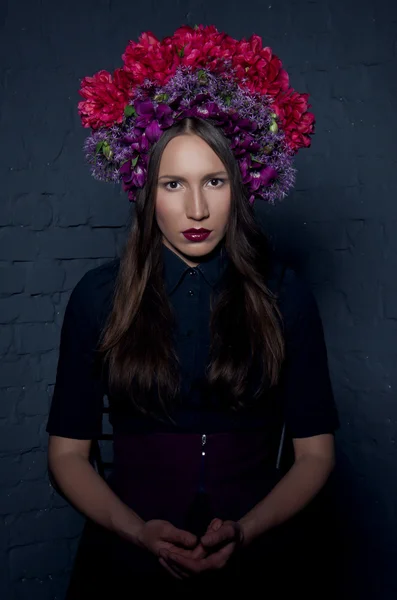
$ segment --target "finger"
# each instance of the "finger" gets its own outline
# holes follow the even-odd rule
[[[201,542],[205,548],[209,547],[213,547],[220,544],[234,540],[236,536],[235,528],[231,525],[227,524],[223,524],[221,528],[217,531],[211,531],[207,533],[201,538]]]
[[[183,567],[183,566],[179,565],[174,562],[170,561],[171,560],[163,556],[163,559],[168,566],[174,571],[183,579],[185,579],[192,575],[192,573],[188,570]]]
[[[178,574],[176,569],[172,569],[164,559],[160,557],[159,559],[159,563],[170,573],[173,577],[181,580],[182,578],[182,576]]]
[[[167,553],[167,556],[163,556],[169,565],[182,568],[189,573],[196,574],[200,573],[203,569],[203,562],[207,559],[192,559],[192,558],[173,553]]]
[[[161,545],[161,549],[167,552],[171,552],[180,555],[191,557],[193,551],[194,552],[195,551],[197,547],[192,550],[192,549],[185,548],[169,542],[164,542],[162,546]]]
[[[196,536],[190,532],[183,530],[177,528],[170,524],[164,531],[163,539],[178,544],[187,548],[194,548],[198,541]]]
[[[224,546],[219,550],[211,554],[207,557],[201,561],[201,566],[202,570],[216,570],[220,569],[224,567],[235,550],[236,544],[233,542]]]
[[[217,531],[219,530],[223,523],[223,521],[222,520],[218,518],[214,518],[211,522],[207,530],[208,531],[210,530]]]
[[[178,572],[178,574],[184,577],[191,575],[192,574],[181,566],[175,563],[171,563],[169,558],[171,554],[176,556],[180,556],[195,560],[202,557],[198,556],[197,558],[193,558],[193,553],[198,549],[191,550],[185,549],[168,543],[165,547],[160,548],[158,552],[158,556],[165,560],[169,566]],[[203,556],[207,556],[207,552],[203,548],[202,552]]]
[[[196,548],[192,551],[191,552],[191,558],[194,560],[200,559],[205,557],[207,556],[207,552],[201,543],[199,543]]]
[[[180,567],[193,574],[198,574],[206,571],[217,570],[225,566],[228,560],[235,550],[236,544],[232,542],[223,547],[218,551],[202,559],[196,560],[179,555],[171,553],[168,555],[167,562],[173,567]]]

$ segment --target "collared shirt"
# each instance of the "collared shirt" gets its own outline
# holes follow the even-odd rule
[[[173,431],[188,432],[220,432],[257,429],[280,431],[284,421],[292,437],[305,437],[332,432],[339,426],[328,369],[327,354],[321,320],[315,299],[309,288],[292,269],[287,268],[281,285],[278,302],[285,324],[286,354],[280,384],[271,390],[255,407],[236,412],[219,407],[216,395],[205,386],[204,370],[207,363],[210,339],[209,334],[210,302],[211,295],[220,281],[229,260],[223,245],[219,246],[211,256],[196,267],[190,267],[177,255],[164,245],[163,256],[165,287],[176,316],[176,350],[179,358],[182,377],[182,403],[173,416],[175,424],[162,422],[140,415],[129,409],[116,409],[116,400],[109,395],[110,419],[114,429],[125,433]],[[106,385],[92,374],[91,367],[94,351],[107,316],[111,308],[111,299],[119,266],[119,258],[87,272],[74,288],[67,306],[62,327],[56,381],[46,430],[49,434],[79,439],[91,439],[100,436],[102,429],[103,398],[108,392]],[[270,290],[275,291],[282,266],[275,260],[267,284]],[[255,390],[256,381],[251,381],[250,389]]]
[[[177,255],[164,245],[163,254],[164,274],[166,289],[176,316],[176,349],[178,356],[182,358],[181,364],[182,384],[182,392],[190,406],[197,406],[205,399],[200,397],[193,384],[201,381],[206,364],[210,341],[209,336],[210,296],[220,281],[228,263],[227,255],[223,246],[217,246],[216,250],[196,267],[190,267]]]

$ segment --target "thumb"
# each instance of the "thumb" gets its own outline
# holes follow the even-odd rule
[[[222,520],[218,518],[214,518],[209,525],[206,532],[207,533],[212,530],[213,531],[218,531],[222,525],[223,523],[223,521]]]
[[[209,531],[201,538],[201,542],[205,548],[212,547],[222,543],[227,543],[234,540],[236,533],[234,528],[231,524],[227,523],[227,524],[223,523],[221,527],[216,531]]]
[[[199,543],[193,550],[191,554],[191,557],[193,560],[198,559],[204,558],[207,556],[207,552],[201,543]]]

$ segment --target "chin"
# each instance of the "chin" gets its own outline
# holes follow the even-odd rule
[[[221,240],[215,240],[208,241],[210,240],[205,240],[202,242],[188,242],[188,240],[186,244],[181,244],[177,247],[181,250],[180,251],[193,256],[200,256],[208,254],[217,247]]]
[[[209,254],[216,248],[223,239],[218,237],[215,239],[208,239],[201,242],[191,242],[183,238],[183,240],[179,239],[175,240],[171,238],[166,238],[164,235],[163,239],[165,244],[171,249],[178,252],[183,255],[194,260]]]

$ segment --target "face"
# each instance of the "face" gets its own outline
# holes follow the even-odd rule
[[[211,252],[224,237],[229,217],[231,200],[231,190],[228,175],[224,165],[220,159],[205,141],[197,135],[187,134],[173,138],[164,149],[159,168],[156,197],[156,219],[163,236],[163,243],[177,254],[190,266],[196,266],[204,256]],[[207,236],[199,238],[189,236],[185,231],[191,229],[196,230],[205,229],[210,232]]]

